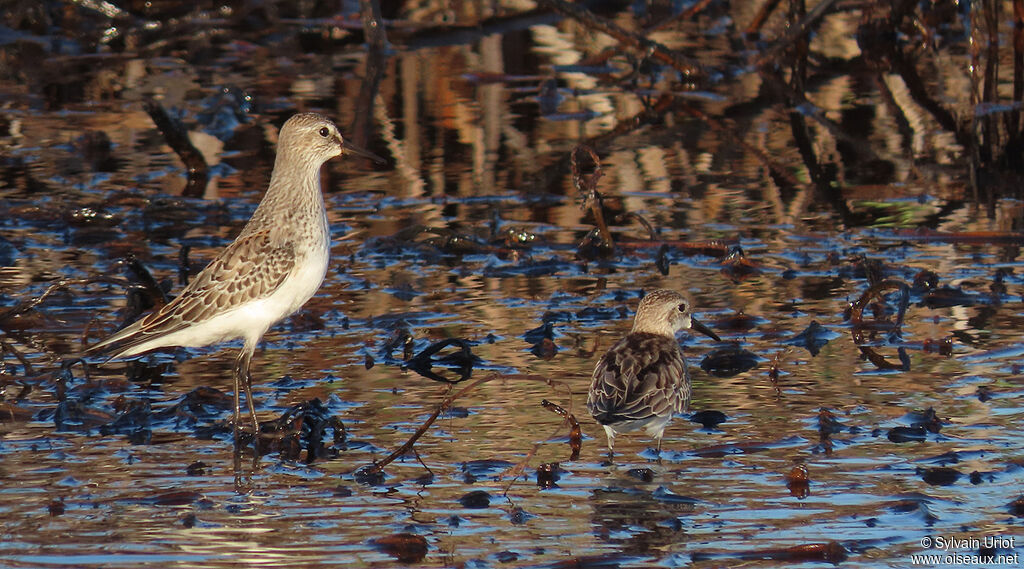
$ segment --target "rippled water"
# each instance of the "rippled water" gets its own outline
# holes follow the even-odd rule
[[[140,32],[138,48],[97,58],[54,53],[28,39],[4,41],[5,54],[41,51],[66,73],[6,67],[0,166],[0,387],[0,566],[351,566],[818,566],[906,567],[926,539],[1005,537],[995,554],[1021,554],[1022,428],[1020,202],[1012,198],[974,201],[958,148],[938,126],[911,115],[912,136],[903,135],[878,89],[852,85],[867,72],[837,70],[805,93],[838,124],[882,155],[888,168],[864,162],[825,127],[811,129],[817,153],[843,171],[841,207],[814,187],[791,135],[791,117],[783,103],[762,100],[768,79],[737,67],[715,28],[752,16],[739,7],[728,14],[712,10],[680,29],[699,38],[706,63],[735,72],[647,118],[624,56],[612,58],[616,71],[558,67],[599,50],[602,39],[558,18],[435,45],[428,34],[393,32],[398,50],[387,59],[372,111],[356,103],[367,69],[364,49],[338,26],[313,19],[282,23],[277,36],[236,23],[202,23],[204,32],[163,44]],[[345,440],[324,437],[325,454],[233,451],[230,439],[230,369],[237,346],[152,354],[137,362],[60,368],[60,363],[119,324],[126,302],[123,257],[131,253],[176,294],[183,246],[195,272],[235,236],[257,205],[271,168],[276,127],[296,109],[325,111],[343,125],[371,117],[367,147],[391,159],[387,167],[339,159],[325,169],[325,195],[333,232],[332,264],[322,290],[298,313],[270,331],[252,363],[258,409],[264,422],[315,399],[344,424]],[[660,458],[644,436],[619,436],[615,465],[606,464],[605,438],[584,407],[591,372],[600,354],[627,330],[642,293],[662,286],[686,291],[723,342],[682,335],[694,382],[691,412],[721,411],[724,421],[704,426],[681,415],[669,426]],[[577,247],[594,225],[573,186],[569,155],[584,139],[598,150],[607,215],[635,211],[656,228],[653,240],[635,218],[612,224],[619,247],[610,257],[586,258]],[[216,163],[204,198],[182,198],[183,167],[140,105],[153,96],[179,115]],[[471,378],[451,387],[407,369],[410,356],[449,338],[466,340],[475,358]],[[444,399],[476,380],[484,380],[452,402],[410,452],[373,477],[359,470],[402,446]],[[857,19],[840,13],[823,28],[820,48],[841,58]],[[891,334],[900,295],[864,298],[874,282],[905,283],[908,303],[899,334]],[[544,400],[573,412],[585,435],[579,458],[571,458],[570,429]],[[536,99],[546,77],[557,78],[562,101],[552,114]],[[849,315],[860,299],[878,331],[864,332]],[[70,279],[36,306],[11,312],[59,279]],[[252,110],[223,95],[226,85],[251,95]],[[674,81],[665,71],[647,78],[658,93]],[[901,105],[907,90],[890,74],[883,78]],[[548,323],[552,344],[538,350],[535,331]],[[453,379],[459,370],[441,365],[432,370]],[[958,553],[979,554],[969,542]]]

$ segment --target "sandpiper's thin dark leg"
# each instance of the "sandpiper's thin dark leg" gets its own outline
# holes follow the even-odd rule
[[[236,361],[235,385],[236,403],[235,411],[236,433],[236,441],[237,439],[237,430],[240,419],[241,409],[237,398],[240,387],[245,393],[245,397],[250,416],[254,440],[259,436],[259,426],[255,408],[251,385],[250,363],[255,347],[254,345],[250,346],[248,342],[242,348]]]
[[[245,383],[246,399],[250,415],[254,438],[259,436],[260,429],[253,398],[251,385],[252,381],[247,362],[245,373]]]
[[[253,437],[258,436],[259,430],[251,387],[251,377],[249,371],[249,366],[254,349],[246,344],[240,351],[234,366],[234,416],[233,425],[235,442],[238,443],[240,439],[240,421],[241,415],[240,392],[244,390],[247,405],[249,409],[253,427]]]
[[[243,468],[242,457],[242,448],[235,444],[233,450],[234,482],[235,492],[239,494],[249,494],[253,489],[252,477],[258,468],[260,457],[259,453],[252,453],[250,461]]]
[[[233,371],[234,389],[233,395],[234,403],[233,430],[234,439],[236,444],[239,442],[239,437],[240,433],[239,428],[240,412],[241,408],[240,403],[240,394],[241,386],[240,378],[242,361],[245,350],[243,349],[239,354],[235,362]]]

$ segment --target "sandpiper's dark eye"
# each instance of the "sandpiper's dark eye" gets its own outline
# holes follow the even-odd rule
[[[319,131],[320,136],[326,138],[329,136],[330,132],[328,128],[326,127],[322,127]]]
[[[677,306],[677,310],[682,313],[684,313],[688,311],[687,305],[685,304],[681,304]]]

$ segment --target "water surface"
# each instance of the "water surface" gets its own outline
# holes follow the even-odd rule
[[[356,14],[282,13],[278,22],[244,2],[237,13],[186,10],[171,33],[109,18],[82,4],[40,28],[9,20],[5,52],[0,170],[0,386],[1,565],[13,567],[447,566],[908,566],[926,538],[1015,538],[993,554],[1021,554],[1022,435],[1020,201],[1014,192],[969,176],[970,153],[911,97],[906,74],[866,66],[854,36],[861,14],[842,11],[823,20],[811,48],[819,58],[800,105],[780,94],[777,78],[743,63],[785,30],[779,13],[766,24],[764,43],[736,44],[754,9],[712,7],[660,34],[720,73],[696,86],[671,69],[611,51],[609,38],[547,12],[540,22],[517,20],[517,5],[436,15],[411,4],[391,13],[393,50],[376,67],[365,51]],[[380,167],[354,159],[335,160],[324,169],[324,190],[333,232],[332,263],[323,288],[305,307],[269,332],[253,363],[257,409],[265,422],[314,399],[345,426],[345,441],[324,436],[324,454],[233,451],[230,439],[230,370],[237,345],[156,353],[133,363],[59,366],[119,324],[126,308],[129,253],[177,294],[183,246],[193,274],[236,235],[255,208],[269,177],[277,126],[298,109],[325,112],[390,164]],[[724,342],[681,334],[693,377],[691,412],[720,411],[726,420],[708,427],[677,416],[657,456],[643,436],[619,436],[615,464],[606,464],[604,434],[584,408],[591,372],[600,354],[625,332],[643,292],[662,287],[684,290]],[[597,183],[617,246],[612,254],[591,256],[580,244],[595,226],[573,183],[570,156],[579,142],[595,148],[603,175]],[[213,168],[203,197],[182,197],[184,167],[142,107],[148,97],[178,116]],[[464,339],[475,357],[470,378],[452,387],[408,369],[408,359],[437,341]],[[453,402],[408,454],[374,477],[359,471],[403,444],[446,397],[480,378],[485,380]],[[930,93],[950,93],[952,110],[972,109],[963,78],[925,57]],[[568,426],[544,401],[567,408],[583,429],[582,451],[572,459]],[[633,30],[652,14],[618,7],[600,12]],[[62,279],[65,285],[29,309],[7,313]],[[954,25],[940,53],[962,56]],[[553,348],[525,335],[549,323]],[[868,331],[850,318],[851,304],[863,305]],[[734,350],[717,368],[701,364],[724,349]],[[376,72],[381,81],[369,98],[360,92]],[[439,24],[452,22],[478,30],[469,36]],[[895,334],[900,288],[908,303]],[[886,280],[895,288],[857,303]],[[457,367],[434,366],[433,371],[457,379]],[[835,183],[818,184],[822,165]],[[815,159],[799,146],[804,131]]]

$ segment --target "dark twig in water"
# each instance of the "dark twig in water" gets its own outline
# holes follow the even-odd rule
[[[750,37],[759,35],[761,29],[768,18],[782,0],[768,0],[763,3],[752,21],[748,25],[744,32],[746,36]]]
[[[501,475],[510,477],[509,482],[505,487],[503,494],[507,498],[511,488],[523,473],[533,457],[539,449],[541,443],[535,443],[520,462],[505,470]]]
[[[800,544],[791,547],[743,551],[735,553],[695,552],[692,556],[693,561],[726,560],[781,560],[789,562],[827,562],[837,566],[848,558],[850,553],[841,543],[834,541],[823,543]],[[739,563],[727,563],[725,565],[738,565]]]
[[[945,107],[930,94],[925,82],[918,72],[914,61],[900,49],[894,47],[887,55],[895,72],[900,75],[912,100],[926,110],[941,127],[954,135],[957,142],[967,149],[973,149],[976,141],[950,110]]]
[[[373,137],[373,128],[374,106],[381,82],[386,73],[389,56],[388,40],[385,28],[379,0],[360,0],[360,13],[366,42],[369,47],[366,60],[365,73],[356,102],[355,113],[349,136],[356,145],[365,147]]]
[[[543,441],[534,444],[521,461],[505,470],[501,475],[510,477],[509,483],[504,490],[504,494],[507,498],[508,493],[512,486],[523,474],[534,455],[535,456],[543,442]],[[570,403],[570,410],[571,412],[572,390],[568,385],[560,382],[556,382],[548,378],[538,378],[553,388],[559,385],[565,387],[566,393]],[[548,438],[552,438],[562,429],[561,424]],[[552,405],[547,400],[543,400],[541,404],[545,406]],[[578,444],[582,447],[582,434],[580,431]],[[574,451],[573,460],[578,459],[578,451]],[[573,435],[571,432],[570,437],[570,443],[571,449],[573,444]],[[526,376],[525,379],[537,379],[537,376]],[[564,412],[566,411],[559,406],[555,406]]]
[[[610,231],[604,218],[602,207],[602,196],[597,190],[597,185],[603,174],[600,159],[593,149],[585,145],[577,145],[571,153],[571,161],[572,177],[574,185],[583,202],[583,207],[590,209],[594,218],[596,229],[601,239],[598,246],[603,250],[610,252],[614,250],[614,243]],[[586,152],[593,163],[593,173],[589,175],[584,174],[580,165],[579,154]]]
[[[535,9],[508,14],[502,14],[472,22],[466,25],[424,25],[408,21],[398,23],[393,21],[389,22],[389,27],[394,43],[402,45],[403,51],[411,51],[449,46],[475,44],[485,37],[503,35],[513,32],[525,30],[540,25],[554,25],[563,18],[544,9]],[[338,19],[332,18],[329,25],[337,25]]]
[[[569,441],[571,452],[569,460],[578,460],[582,445],[582,433],[578,422],[573,414],[562,407],[545,399],[540,405],[554,412],[564,418],[565,422],[570,428]]]
[[[25,376],[34,375],[33,367],[31,365],[28,359],[16,348],[11,344],[1,339],[0,340],[0,355],[4,352],[12,354],[25,368]]]
[[[847,202],[842,194],[841,189],[835,182],[835,174],[833,170],[822,164],[818,157],[812,134],[804,115],[793,109],[789,113],[789,120],[793,139],[821,200],[832,205],[846,225],[851,225],[852,213]]]
[[[655,264],[659,271],[663,276],[667,276],[669,273],[671,262],[669,258],[670,247],[664,244],[659,247],[656,259]]]
[[[414,447],[410,449],[418,463],[432,476],[434,475],[433,471],[429,467],[423,460],[418,450]]]
[[[509,476],[509,483],[505,487],[505,495],[507,496],[512,487],[529,465],[530,459],[534,458],[544,441],[535,443],[516,465],[508,468],[501,476]],[[562,430],[562,426],[560,424],[548,438],[552,438]],[[576,459],[580,457],[579,451],[573,451],[571,459]],[[583,438],[582,432],[580,436],[581,442]],[[545,400],[541,404],[549,402]]]
[[[1014,23],[1013,40],[1013,101],[1019,105],[1024,99],[1024,0],[1013,0]],[[1020,111],[1016,107],[1006,118],[1006,127],[1009,137],[1007,147],[1019,147],[1021,140]]]
[[[726,257],[739,243],[738,239],[711,240],[695,241],[673,240],[637,241],[625,241],[620,239],[616,244],[617,248],[635,250],[643,249],[660,248],[666,246],[679,250],[688,255],[699,254],[714,257]]]
[[[449,408],[454,401],[478,386],[500,376],[495,373],[474,381],[456,393],[447,397],[437,406],[433,412],[405,443],[385,458],[370,465],[365,466],[359,469],[362,473],[369,475],[382,473],[384,468],[399,457],[411,451],[414,445],[427,431],[445,409]]]
[[[55,292],[73,286],[81,286],[98,283],[115,284],[123,286],[127,286],[128,282],[124,279],[113,277],[93,277],[84,279],[60,279],[49,286],[41,295],[29,300],[23,301],[8,309],[0,313],[0,329],[5,321],[11,318],[25,313],[33,309],[40,304],[48,297]]]
[[[996,100],[996,85],[997,63],[999,59],[999,39],[998,22],[1001,17],[1001,2],[989,2],[985,9],[981,11],[981,25],[986,29],[984,78],[980,104],[993,104]],[[985,113],[980,116],[975,112],[975,121],[980,122],[981,130],[981,148],[983,152],[983,161],[989,164],[992,160],[999,136],[998,131],[997,117],[991,113]],[[986,184],[986,190],[990,193],[986,197],[987,203],[992,203],[992,185]],[[971,68],[977,69],[978,65]],[[977,100],[974,107],[977,108]]]
[[[371,50],[382,50],[387,47],[388,41],[379,0],[360,0],[360,12],[363,30],[366,42]]]
[[[775,73],[761,73],[760,75],[768,84],[785,98],[789,107],[796,110],[803,116],[809,117],[830,133],[837,141],[848,145],[867,160],[880,160],[872,143],[860,136],[848,133],[847,128],[830,119],[825,111],[808,99],[806,92],[800,91],[785,82]]]
[[[171,301],[167,293],[152,274],[146,266],[133,255],[129,255],[124,259],[128,269],[135,278],[142,286],[148,298],[152,301],[155,309]]]
[[[600,199],[599,195],[595,196],[597,185],[603,175],[600,159],[594,150],[585,144],[580,144],[575,147],[571,154],[571,165],[574,185],[584,202],[584,206],[587,206],[592,199]],[[586,152],[593,162],[594,168],[593,173],[588,176],[582,172],[578,157],[581,152]]]
[[[188,197],[201,198],[205,191],[209,176],[209,169],[204,157],[193,145],[184,126],[170,116],[161,104],[149,98],[143,105],[157,127],[164,136],[167,143],[178,155],[184,164],[188,173],[186,186],[181,195]]]
[[[187,286],[189,281],[190,267],[189,255],[191,247],[188,245],[183,245],[179,251],[178,260],[178,267],[179,285],[183,287]]]
[[[450,338],[432,344],[413,357],[408,359],[404,366],[432,380],[448,383],[458,383],[471,377],[473,365],[479,360],[473,355],[469,342],[460,338]],[[435,364],[449,364],[457,368],[459,375],[458,379],[449,379],[433,372],[431,367]],[[452,345],[460,347],[460,351],[454,354],[446,356],[437,360],[433,359],[434,354],[447,347]]]
[[[507,381],[514,380],[540,381],[554,388],[558,385],[562,385],[571,396],[571,390],[567,385],[542,376],[530,375],[505,375],[493,373],[485,377],[475,380],[457,392],[446,397],[442,402],[438,404],[434,411],[404,444],[380,461],[374,461],[373,464],[360,467],[357,471],[360,475],[369,476],[382,473],[384,468],[398,458],[414,450],[415,443],[423,436],[442,413],[451,406],[453,402],[462,397],[480,385],[489,381],[500,378]],[[450,390],[451,386],[445,389]]]
[[[759,57],[755,58],[754,65],[761,66],[773,64],[779,56],[809,34],[811,29],[832,7],[836,0],[823,0],[795,24],[789,27],[787,33],[770,47],[762,51]]]
[[[660,62],[671,66],[687,77],[694,79],[706,77],[704,67],[697,61],[633,31],[627,30],[611,21],[601,17],[581,6],[560,0],[541,0],[540,4],[551,8],[562,15],[575,19],[584,25],[613,37],[621,44],[641,51],[647,56]]]
[[[1024,234],[1016,231],[971,231],[945,232],[933,230],[925,227],[911,229],[897,229],[893,231],[894,236],[901,240],[908,241],[955,243],[978,245],[1024,245]]]
[[[678,22],[682,22],[693,18],[707,7],[713,0],[699,0],[675,16],[666,19],[646,27],[644,31],[650,32],[666,28],[673,25]]]
[[[634,212],[628,212],[622,215],[622,221],[625,221],[629,219],[634,219],[642,225],[647,231],[650,240],[653,241],[657,240],[657,233],[653,226],[646,218],[639,214]]]
[[[276,449],[288,460],[300,460],[303,438],[306,443],[305,463],[310,464],[319,458],[333,456],[337,454],[347,441],[348,435],[344,423],[330,412],[327,406],[318,399],[312,399],[290,407],[278,418],[261,424],[261,431],[257,440],[257,450],[261,455]],[[333,429],[333,448],[322,444],[328,429]]]
[[[888,335],[890,339],[898,338],[901,334],[901,329],[910,300],[910,287],[902,281],[890,279],[876,283],[863,293],[861,297],[851,305],[850,310],[851,331],[854,342],[865,357],[880,369],[888,369],[910,371],[910,361],[904,346],[897,348],[897,356],[900,363],[891,363],[883,356],[875,351],[874,347],[865,345],[865,331],[888,330]],[[895,321],[891,322],[878,320],[866,323],[863,319],[863,310],[872,299],[877,297],[881,302],[885,292],[896,290],[900,295],[896,309]]]
[[[754,146],[745,141],[741,133],[737,133],[734,129],[725,125],[717,118],[689,105],[685,105],[682,109],[683,112],[701,120],[713,131],[728,137],[730,142],[738,145],[758,159],[761,163],[771,171],[773,177],[778,181],[794,188],[804,186],[790,171],[788,166],[780,163],[765,150]]]
[[[651,105],[647,106],[636,114],[622,119],[610,130],[584,140],[581,144],[597,149],[607,148],[614,141],[623,136],[660,121],[664,114],[670,110],[676,100],[675,94],[665,93]],[[567,155],[563,152],[558,152],[555,164],[548,168],[544,168],[537,172],[532,185],[543,188],[560,181],[567,171],[571,169],[572,153]]]
[[[61,366],[61,373],[69,377],[71,376],[70,369],[74,364],[80,364],[82,368],[84,377],[85,377],[86,381],[90,381],[88,363],[82,357],[74,357],[62,361]]]
[[[863,333],[864,329],[889,329],[890,334],[899,335],[910,300],[910,288],[905,282],[893,279],[889,279],[877,283],[868,288],[851,306],[850,320],[853,327],[854,340],[857,345],[864,343]],[[872,299],[876,297],[882,301],[883,293],[896,290],[901,294],[897,306],[895,322],[881,322],[877,320],[869,323],[863,320],[863,310]]]
[[[782,394],[778,381],[779,377],[779,371],[784,357],[788,355],[793,349],[790,345],[779,351],[773,356],[769,369],[769,377],[775,390],[777,398],[781,398]]]

